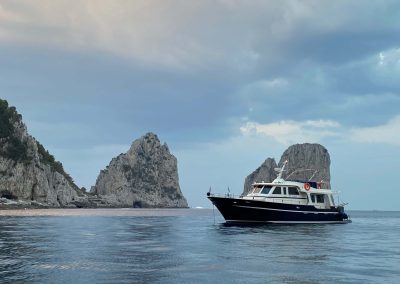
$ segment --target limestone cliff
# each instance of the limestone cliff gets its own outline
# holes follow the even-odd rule
[[[58,207],[70,206],[72,202],[76,201],[80,199],[79,195],[83,195],[75,184],[70,176],[65,172],[61,163],[55,160],[53,156],[34,138],[28,134],[26,126],[22,121],[22,116],[18,114],[14,107],[9,107],[7,101],[0,99],[0,197],[30,201],[34,204],[40,203],[45,206]]]
[[[243,194],[247,194],[248,192],[251,188],[252,183],[265,181],[266,182],[270,182],[275,179],[277,175],[274,169],[277,168],[277,165],[274,158],[267,158],[261,166],[256,169],[253,173],[246,177],[245,181]]]
[[[303,144],[295,144],[286,149],[282,156],[278,165],[282,167],[284,161],[288,160],[288,164],[282,178],[287,178],[291,180],[308,180],[313,175],[315,170],[318,170],[312,178],[312,180],[320,182],[323,181],[326,188],[330,188],[330,157],[326,148],[319,144],[312,144],[307,143]],[[270,182],[277,176],[274,170],[277,167],[274,159],[268,158],[263,164],[245,179],[243,194],[246,194],[250,189],[252,183],[261,181]]]
[[[109,165],[105,169],[101,171],[97,179],[96,184],[91,191],[112,206],[141,207],[162,207],[166,208],[189,207],[180,189],[179,184],[176,158],[170,153],[166,144],[161,145],[157,136],[153,133],[149,133],[144,136],[134,141],[127,153],[118,156],[112,159]]]
[[[286,178],[290,174],[291,174],[289,179],[308,180],[315,172],[315,174],[311,179],[319,182],[323,180],[325,188],[330,188],[330,156],[327,149],[323,146],[319,144],[312,144],[307,143],[303,144],[296,144],[289,147],[283,154],[279,163],[279,167],[283,166],[283,161],[288,160],[287,169],[282,177]],[[305,171],[299,171],[293,172],[298,169],[302,169]]]

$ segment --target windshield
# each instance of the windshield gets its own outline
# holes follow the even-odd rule
[[[266,187],[265,185],[261,193],[264,194],[268,194],[270,191],[272,187],[272,186],[267,185]]]
[[[258,185],[254,186],[254,189],[252,193],[254,194],[255,193],[260,193],[261,190],[263,186],[261,185]]]

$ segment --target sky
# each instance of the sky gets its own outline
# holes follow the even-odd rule
[[[200,1],[158,0],[108,1],[86,0],[0,0],[0,97],[7,100],[21,113],[31,135],[38,139],[64,166],[79,186],[89,189],[95,182],[98,174],[114,156],[127,151],[133,141],[148,132],[155,132],[177,158],[181,190],[191,206],[212,207],[205,195],[210,186],[214,192],[242,193],[245,178],[269,156],[278,160],[288,146],[298,143],[320,143],[328,149],[331,157],[331,183],[333,188],[341,192],[341,201],[349,203],[348,208],[355,210],[400,210],[400,187],[396,181],[399,175],[400,139],[400,1],[286,1],[206,0]]]

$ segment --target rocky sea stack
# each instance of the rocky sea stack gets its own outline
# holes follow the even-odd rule
[[[22,121],[22,116],[16,111],[15,107],[9,107],[7,101],[0,99],[0,208],[43,207],[147,207],[174,208],[187,208],[188,204],[181,191],[179,185],[176,158],[170,153],[166,144],[162,145],[155,134],[149,133],[134,142],[128,152],[113,159],[108,167],[100,172],[96,184],[89,193],[77,186],[71,177],[64,169],[62,164],[58,161],[34,138],[28,134],[26,126]]]
[[[167,144],[162,145],[156,134],[148,133],[146,135],[134,141],[127,153],[121,154],[117,157],[112,159],[110,163],[105,169],[101,171],[97,179],[96,184],[91,190],[91,192],[107,202],[109,204],[116,207],[148,207],[171,208],[184,208],[188,207],[187,201],[180,190],[177,167],[177,159],[170,153]]]
[[[84,193],[78,188],[70,176],[63,170],[63,165],[59,162],[34,138],[28,134],[26,126],[22,121],[22,116],[18,113],[14,107],[9,107],[7,101],[0,99],[0,198],[10,200],[21,200],[25,206],[39,206],[62,207],[73,206],[73,202],[79,202],[81,198],[85,199]]]
[[[316,170],[318,170],[313,177],[313,180],[318,181],[323,181],[326,188],[330,188],[330,156],[327,149],[323,146],[319,144],[312,144],[306,143],[304,144],[295,144],[286,149],[281,158],[278,165],[273,158],[269,158],[258,168],[245,179],[244,189],[243,194],[246,194],[251,188],[251,184],[255,182],[263,182],[261,181],[269,182],[273,181],[277,176],[273,168],[281,167],[286,159],[288,162],[287,168],[282,178],[286,178],[290,175],[289,179],[296,180],[308,180],[314,172]],[[296,172],[294,171],[299,169],[305,170]]]

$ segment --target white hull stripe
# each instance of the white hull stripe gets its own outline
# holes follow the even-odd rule
[[[307,211],[293,210],[277,209],[271,208],[257,207],[247,206],[237,205],[233,205],[233,206],[245,208],[254,209],[265,210],[278,211],[291,212],[296,213],[313,214],[338,214],[338,212],[332,212],[314,211]]]
[[[309,224],[316,223],[314,224],[333,223],[339,224],[344,223],[348,223],[352,222],[350,220],[338,221],[263,221],[245,220],[226,220],[226,222],[231,223],[267,223],[286,224]]]

